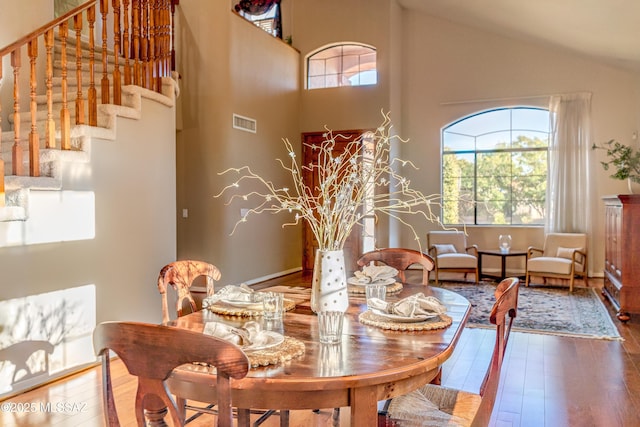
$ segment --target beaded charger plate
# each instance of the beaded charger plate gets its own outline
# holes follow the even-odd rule
[[[418,322],[407,323],[405,322],[399,323],[378,315],[370,310],[367,310],[359,315],[359,322],[367,325],[377,327],[382,329],[400,331],[421,331],[441,329],[448,327],[452,324],[452,318],[446,314],[442,314],[430,319]]]
[[[234,316],[249,317],[255,317],[262,316],[263,312],[262,308],[253,308],[255,305],[247,307],[242,307],[226,303],[223,301],[218,301],[207,307],[210,311],[217,314]],[[296,305],[295,301],[285,298],[283,306],[285,311],[289,311],[294,309]]]
[[[386,294],[394,294],[402,291],[403,287],[402,283],[398,282],[394,282],[394,283],[386,287]],[[351,294],[366,294],[366,286],[352,285],[348,285],[348,292]]]
[[[301,356],[305,353],[305,346],[303,342],[292,337],[284,336],[284,341],[280,344],[270,348],[259,350],[246,352],[251,368],[255,368],[263,366],[273,365],[286,362]],[[215,374],[215,367],[210,366],[202,363],[195,362],[190,365],[190,370],[200,372],[206,372],[211,374]]]

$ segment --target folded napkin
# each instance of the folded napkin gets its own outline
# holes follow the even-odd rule
[[[383,266],[369,265],[363,267],[361,271],[355,271],[353,275],[357,278],[358,282],[365,283],[371,283],[387,279],[394,277],[398,274],[398,270],[392,267],[388,266]]]
[[[240,286],[234,285],[226,285],[213,295],[207,297],[203,299],[202,304],[204,308],[214,304],[219,301],[224,300],[243,302],[254,302],[258,303],[262,301],[262,294],[256,292],[245,284],[241,284]]]
[[[242,327],[234,327],[227,324],[216,322],[206,322],[203,333],[209,335],[217,337],[233,343],[241,347],[256,346],[260,346],[268,343],[270,336],[264,333],[259,323],[254,321],[250,321],[245,323]]]
[[[375,298],[368,299],[367,304],[372,308],[390,314],[406,317],[414,317],[426,315],[437,315],[446,313],[446,307],[437,298],[430,296],[426,296],[422,293],[417,293],[396,302],[388,302]]]

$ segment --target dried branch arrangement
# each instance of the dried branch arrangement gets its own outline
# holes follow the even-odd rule
[[[390,156],[392,142],[408,142],[391,133],[393,129],[389,115],[383,113],[383,123],[375,130],[347,143],[345,150],[335,150],[336,142],[343,138],[328,129],[324,141],[318,145],[308,145],[313,150],[318,150],[317,162],[304,165],[299,164],[293,146],[287,139],[283,140],[289,158],[287,162],[277,159],[281,166],[290,173],[293,183],[292,188],[277,186],[252,171],[250,167],[230,168],[218,174],[236,177],[235,181],[225,187],[216,197],[233,192],[227,204],[237,199],[245,200],[257,200],[257,206],[250,209],[236,224],[232,232],[252,214],[290,212],[294,217],[282,226],[296,225],[302,221],[307,221],[318,242],[320,250],[340,250],[355,226],[362,226],[364,218],[368,216],[376,218],[382,214],[392,217],[410,228],[420,247],[419,238],[414,228],[408,221],[408,215],[419,216],[430,222],[440,223],[439,217],[433,210],[440,211],[440,194],[426,195],[410,187],[410,181],[403,176],[402,171],[406,168],[417,169],[414,163]],[[245,181],[257,181],[261,190],[237,195],[238,190]],[[304,178],[308,173],[317,175],[318,188],[309,188]]]

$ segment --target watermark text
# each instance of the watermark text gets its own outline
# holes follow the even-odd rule
[[[15,413],[33,413],[37,412],[56,413],[69,413],[67,414],[86,412],[87,410],[87,402],[60,401],[54,402],[31,402],[27,403],[11,402],[4,401],[6,402],[0,402],[0,412]]]

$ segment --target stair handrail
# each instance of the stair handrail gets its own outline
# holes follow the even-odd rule
[[[61,75],[60,150],[70,150],[70,114],[67,103],[67,44],[70,30],[75,33],[75,69],[77,84],[77,93],[75,103],[75,124],[97,126],[97,99],[95,59],[95,36],[96,10],[98,6],[102,23],[102,50],[101,103],[121,105],[121,85],[138,85],[158,92],[162,92],[162,78],[170,76],[174,68],[174,34],[173,17],[178,0],[89,0],[0,49],[0,65],[4,57],[10,54],[13,73],[13,118],[12,175],[24,175],[23,156],[20,133],[20,87],[19,76],[22,58],[22,49],[26,45],[30,68],[29,90],[31,125],[28,144],[29,150],[29,176],[36,177],[40,175],[40,140],[37,127],[37,82],[42,81],[37,75],[37,62],[44,59],[38,56],[38,40],[43,36],[46,53],[45,81],[47,104],[47,114],[45,134],[45,148],[57,149],[52,97],[54,33],[57,28],[60,48]],[[89,48],[89,84],[85,94],[83,87],[83,66],[86,62],[82,50],[83,17],[88,24]],[[0,156],[0,207],[5,206],[5,164]],[[109,73],[109,55],[113,56],[113,71]],[[107,22],[111,13],[113,26],[110,34]],[[3,70],[0,66],[0,89],[2,85]],[[112,54],[108,48],[108,40],[112,40]],[[85,110],[88,110],[88,123],[85,123]],[[145,49],[145,58],[137,50]],[[122,64],[118,61],[121,55],[125,57]],[[121,75],[120,67],[125,67]]]
[[[32,40],[44,34],[49,30],[57,27],[63,22],[68,20],[78,14],[83,12],[96,3],[99,0],[90,0],[85,3],[75,8],[55,19],[26,35],[0,49],[0,58],[10,53],[17,48],[23,46]]]

